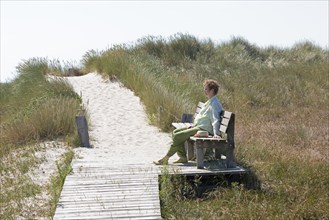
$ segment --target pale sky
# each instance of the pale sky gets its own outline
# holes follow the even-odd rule
[[[148,36],[161,36],[166,38],[177,33],[183,33],[193,35],[201,40],[211,38],[215,43],[227,42],[233,37],[242,37],[251,43],[261,47],[274,46],[286,48],[290,47],[299,42],[309,41],[328,50],[328,25],[329,0],[317,1],[198,1],[80,1],[11,1],[1,0],[1,82],[10,81],[15,75],[15,67],[23,60],[35,57],[40,57],[78,63],[86,52],[92,49],[97,50],[104,50],[114,45],[135,43],[138,39]]]

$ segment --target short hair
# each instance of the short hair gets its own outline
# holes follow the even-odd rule
[[[213,90],[212,89],[214,90],[214,94],[217,95],[219,87],[218,83],[217,82],[217,81],[209,79],[208,79],[204,81],[203,86],[209,88],[209,90]]]

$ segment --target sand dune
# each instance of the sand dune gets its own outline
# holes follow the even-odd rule
[[[115,164],[147,164],[164,156],[168,149],[171,141],[171,136],[167,133],[160,132],[158,128],[150,125],[139,97],[135,96],[132,91],[124,87],[118,82],[107,82],[103,80],[101,76],[95,73],[90,73],[86,75],[77,77],[65,77],[70,82],[77,93],[82,95],[82,99],[90,117],[89,132],[92,148],[79,148],[75,151],[80,159],[94,161],[104,161]],[[175,155],[171,160],[178,159]]]

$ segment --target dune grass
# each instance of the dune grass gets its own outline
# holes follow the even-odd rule
[[[74,115],[78,112],[79,108],[80,99],[67,82],[59,79],[55,80],[47,80],[45,75],[54,70],[47,60],[34,58],[19,65],[18,70],[22,73],[13,82],[5,84],[1,84],[1,96],[0,100],[1,104],[1,139],[0,156],[4,155],[12,149],[28,142],[45,139],[52,139],[56,137],[63,136],[74,133]]]
[[[233,38],[229,41],[217,45],[209,40],[199,40],[190,35],[178,34],[166,39],[159,37],[147,37],[140,40],[135,45],[129,46],[124,45],[100,52],[90,51],[83,58],[84,68],[88,71],[97,71],[105,75],[116,75],[124,85],[133,90],[141,99],[145,106],[151,122],[165,131],[169,131],[171,122],[179,119],[183,112],[193,112],[197,103],[205,100],[202,89],[202,81],[208,77],[216,80],[220,83],[219,97],[225,109],[236,113],[236,161],[253,172],[262,185],[256,190],[249,190],[242,187],[221,188],[202,199],[183,199],[178,195],[173,195],[169,189],[167,193],[172,196],[162,204],[162,213],[166,219],[329,219],[329,171],[328,128],[329,52],[309,42],[299,43],[290,48],[278,48],[274,47],[260,48],[241,38]]]
[[[50,202],[51,208],[50,212],[46,214],[52,217],[54,216],[58,203],[60,196],[65,180],[66,176],[72,171],[71,162],[74,156],[74,152],[71,150],[66,153],[62,159],[56,163],[58,171],[58,175],[54,176],[51,178],[50,191],[52,195]]]
[[[51,218],[52,213],[47,209],[48,203],[43,207],[37,208],[41,205],[38,200],[46,191],[50,193],[61,188],[60,184],[49,188],[34,182],[29,173],[35,167],[42,163],[42,159],[35,157],[36,152],[41,150],[39,146],[40,142],[59,139],[63,141],[74,143],[78,139],[75,129],[75,116],[78,112],[80,107],[80,98],[74,92],[71,86],[62,80],[48,80],[45,76],[49,73],[54,73],[59,74],[62,70],[58,63],[41,58],[33,58],[18,65],[17,67],[19,74],[15,80],[9,83],[0,83],[0,112],[1,116],[0,151],[0,171],[1,175],[0,212],[0,219],[32,218]],[[52,210],[56,207],[56,203],[51,203]],[[59,161],[60,166],[67,163]],[[51,195],[58,196],[58,193]],[[53,201],[57,199],[52,197]],[[63,179],[63,177],[56,179]]]

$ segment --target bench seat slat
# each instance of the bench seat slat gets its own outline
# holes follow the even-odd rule
[[[202,137],[196,137],[192,136],[191,138],[190,136],[190,140],[195,141],[216,141],[220,142],[222,141],[226,141],[226,139],[220,138],[206,137],[208,138]]]

